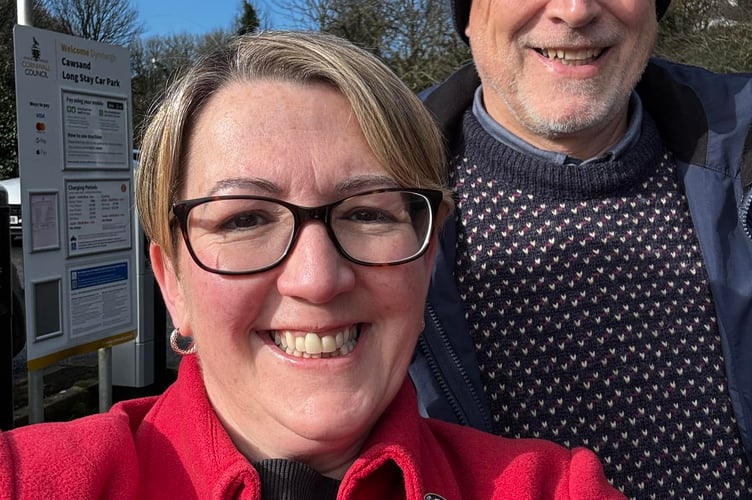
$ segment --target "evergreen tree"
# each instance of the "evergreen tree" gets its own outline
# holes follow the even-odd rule
[[[243,0],[242,5],[242,12],[239,18],[236,22],[237,27],[235,32],[239,35],[256,32],[260,27],[260,21],[255,8],[248,0]]]

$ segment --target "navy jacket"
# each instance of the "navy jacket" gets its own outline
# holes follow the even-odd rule
[[[674,154],[678,168],[676,174],[686,195],[708,275],[717,314],[732,404],[747,455],[752,463],[752,217],[750,213],[752,176],[752,75],[723,75],[655,59],[650,62],[637,88],[646,110],[657,123],[663,141]],[[425,312],[425,330],[420,337],[410,372],[419,394],[421,412],[431,416],[492,432],[490,410],[481,384],[475,351],[453,275],[455,258],[455,220],[450,220],[444,227]],[[474,91],[480,83],[474,66],[470,64],[460,69],[439,86],[430,89],[421,96],[440,124],[447,139],[451,143],[463,113],[471,106]]]

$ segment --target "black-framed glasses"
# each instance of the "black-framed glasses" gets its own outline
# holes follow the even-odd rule
[[[342,256],[354,263],[367,266],[389,266],[407,263],[420,257],[428,248],[435,218],[443,196],[442,191],[425,189],[390,188],[359,193],[329,204],[316,207],[303,207],[272,198],[248,195],[213,196],[175,202],[171,209],[180,227],[187,249],[198,266],[212,273],[233,275],[259,273],[279,265],[287,256],[294,245],[303,224],[314,219],[324,224],[333,243]]]

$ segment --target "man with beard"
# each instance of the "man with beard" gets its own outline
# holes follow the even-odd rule
[[[426,326],[410,370],[426,414],[512,437],[541,437],[569,446],[586,445],[599,455],[611,482],[632,498],[745,497],[752,494],[752,362],[752,246],[749,240],[749,188],[752,175],[752,83],[748,75],[721,75],[652,58],[658,23],[670,0],[632,0],[454,0],[457,30],[471,47],[474,61],[422,96],[442,126],[450,151],[450,186],[457,191],[458,211],[445,227],[426,310]]]

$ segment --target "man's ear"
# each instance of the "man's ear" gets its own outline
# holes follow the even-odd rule
[[[177,274],[175,265],[165,253],[163,249],[151,241],[149,250],[152,268],[171,318],[173,324],[181,329],[181,334],[186,335],[191,334],[185,309],[185,301],[181,285]]]

